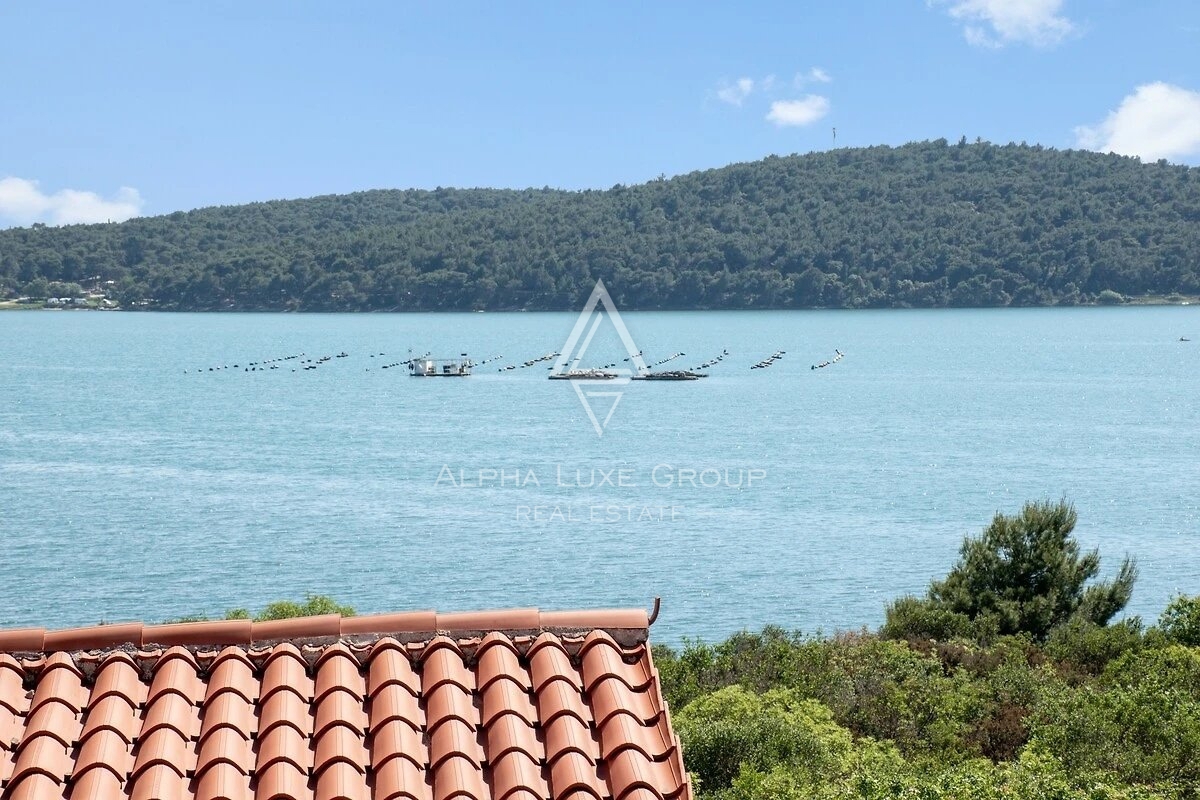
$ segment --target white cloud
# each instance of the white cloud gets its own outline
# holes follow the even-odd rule
[[[801,99],[776,101],[772,103],[766,119],[779,127],[796,126],[803,126],[813,123],[825,116],[830,111],[830,101],[824,96],[810,94]]]
[[[104,198],[93,192],[65,188],[50,195],[42,192],[37,181],[13,177],[0,178],[0,221],[18,225],[25,225],[35,222],[43,222],[55,225],[124,221],[141,213],[143,200],[136,188],[122,187],[110,198]]]
[[[1138,156],[1145,160],[1171,159],[1191,155],[1200,155],[1200,93],[1162,82],[1156,82],[1137,87],[1133,94],[1126,96],[1116,110],[1110,112],[1102,122],[1093,126],[1080,126],[1075,129],[1077,146],[1086,149]]]
[[[929,0],[930,4],[949,5],[949,15],[963,23],[965,36],[968,42],[975,46],[998,48],[1011,43],[1023,43],[1038,46],[1051,46],[1060,42],[1075,30],[1073,23],[1060,13],[1064,0]]]
[[[819,67],[814,66],[806,72],[797,74],[794,79],[794,85],[798,88],[810,83],[828,83],[832,81],[832,78],[827,71]]]
[[[740,106],[745,99],[753,92],[755,85],[754,79],[743,77],[732,83],[723,82],[716,92],[718,99],[731,105]]]

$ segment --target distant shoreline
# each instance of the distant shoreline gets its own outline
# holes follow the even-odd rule
[[[980,306],[891,306],[872,308],[819,307],[795,308],[717,308],[623,309],[624,313],[655,312],[738,312],[873,311],[958,310],[1104,308],[1162,306],[1200,306],[1200,295],[1150,296],[1127,297],[1121,303],[1107,303],[1095,302],[1066,305]],[[32,303],[21,303],[10,300],[0,300],[0,311],[96,312],[159,313],[249,314],[436,314],[445,313],[458,314],[481,313],[574,313],[576,308],[552,309],[521,309],[515,308],[475,310],[411,310],[385,309],[340,311],[312,310],[176,308],[159,308],[151,307],[127,308],[118,306],[106,308],[92,307],[49,307]]]

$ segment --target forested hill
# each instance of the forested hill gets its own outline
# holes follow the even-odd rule
[[[0,231],[0,296],[53,294],[58,282],[103,286],[124,308],[312,310],[561,309],[575,308],[602,277],[621,308],[887,307],[1073,304],[1124,295],[1200,294],[1200,169],[1088,152],[939,140],[894,148],[885,146],[781,157],[600,191],[490,190],[381,191],[207,209],[106,225],[25,228]]]

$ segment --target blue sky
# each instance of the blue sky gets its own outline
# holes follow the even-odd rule
[[[199,207],[380,188],[456,186],[603,188],[780,154],[829,149],[836,147],[887,144],[942,137],[1090,148],[1200,165],[1200,3],[1190,0],[905,0],[739,3],[534,3],[40,2],[0,3],[0,226],[120,219]]]

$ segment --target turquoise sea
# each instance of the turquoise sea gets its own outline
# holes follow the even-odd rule
[[[693,367],[728,351],[704,381],[584,387],[623,393],[599,437],[571,383],[545,380],[549,363],[497,371],[563,348],[577,318],[574,314],[288,315],[15,312],[0,316],[0,626],[67,626],[128,619],[156,620],[325,592],[363,612],[413,608],[644,606],[663,596],[655,640],[712,639],[772,622],[807,632],[877,626],[887,600],[922,588],[952,565],[963,536],[981,531],[996,511],[1016,511],[1026,499],[1067,497],[1077,505],[1081,542],[1100,547],[1107,572],[1130,552],[1142,571],[1130,612],[1153,620],[1174,592],[1200,593],[1200,307],[896,311],[627,313],[623,321],[649,364],[685,352],[663,367]],[[491,360],[466,379],[413,379],[398,365],[409,351]],[[580,366],[624,365],[625,347],[606,323]],[[246,371],[251,363],[302,354],[271,369]],[[749,367],[779,350],[786,353],[765,370]],[[612,396],[590,399],[602,419]],[[303,361],[332,356],[312,371]]]

